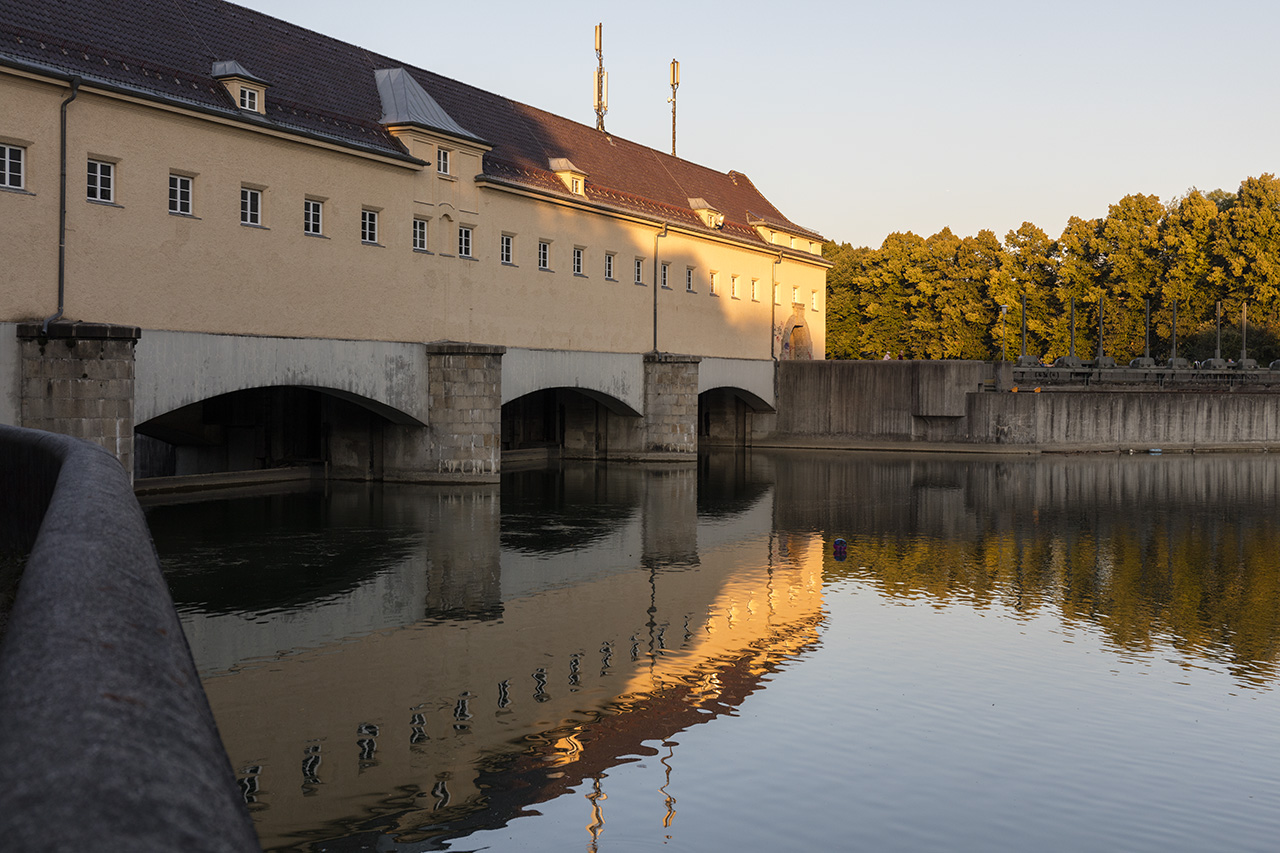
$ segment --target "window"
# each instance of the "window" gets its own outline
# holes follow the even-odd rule
[[[615,255],[612,253],[606,253],[605,258],[605,276],[606,280],[614,280],[614,273]]]
[[[89,160],[87,166],[87,200],[110,203],[114,202],[114,164],[108,162]]]
[[[169,178],[169,204],[168,209],[171,214],[192,215],[192,190],[193,182],[192,178],[186,176],[171,174]]]
[[[0,144],[0,187],[15,189],[24,189],[24,168],[25,148],[16,146]]]
[[[464,258],[468,258],[472,257],[472,228],[461,225],[458,229],[458,255]]]
[[[374,244],[378,243],[378,210],[363,209],[361,215],[361,239],[363,243]]]
[[[693,268],[686,268],[686,292],[694,292],[693,281]]]
[[[818,296],[817,291],[811,291],[811,310],[816,311],[818,310]]]
[[[581,182],[579,178],[574,177],[571,181],[571,191],[575,194],[581,194]]]
[[[239,95],[239,104],[241,109],[256,112],[258,111],[258,92],[252,88],[241,87]]]
[[[752,279],[751,284],[751,297],[752,301],[759,301],[759,281],[756,279]]]
[[[669,263],[662,263],[661,268],[661,286],[664,288],[669,288]]]
[[[573,250],[572,261],[574,275],[583,275],[583,249],[576,246]]]
[[[780,285],[776,283],[773,286],[773,298],[774,304],[781,304],[780,297]]]
[[[261,191],[242,187],[240,205],[240,221],[242,225],[261,226]]]
[[[539,241],[538,246],[538,267],[541,271],[550,269],[549,264],[549,243],[543,241]]]
[[[634,283],[638,285],[643,285],[643,258],[636,258],[634,262]]]
[[[738,275],[731,275],[731,284],[730,295],[732,299],[739,299],[740,297],[738,279]]]
[[[323,202],[317,200],[307,199],[304,202],[304,234],[318,236],[322,234],[322,216]]]
[[[440,148],[437,154],[437,165],[438,173],[447,175],[450,174],[450,151],[446,149]]]
[[[500,262],[506,264],[512,264],[513,248],[513,237],[504,233],[500,238]]]
[[[792,291],[792,303],[795,304],[799,302],[798,293],[798,287],[793,286]]]
[[[709,294],[713,296],[717,295],[716,289],[717,285],[717,273],[712,271],[709,275]]]
[[[420,218],[414,218],[412,222],[412,247],[414,251],[427,252],[427,220]]]

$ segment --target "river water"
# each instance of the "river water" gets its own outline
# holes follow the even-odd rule
[[[1280,701],[1276,689],[1280,625],[1280,459],[1269,455],[965,457],[759,452],[702,456],[697,466],[569,465],[505,473],[500,488],[336,484],[284,493],[210,494],[147,504],[148,520],[228,752],[265,849],[308,851],[946,850],[1273,851],[1280,836]]]

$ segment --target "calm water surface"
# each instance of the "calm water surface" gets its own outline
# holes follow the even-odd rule
[[[1280,701],[1275,690],[1280,629],[1280,457],[1258,456],[960,458],[753,452],[706,457],[695,467],[578,466],[505,474],[500,489],[331,484],[324,490],[151,504],[148,517],[225,743],[265,849],[306,851],[545,850],[1275,850],[1280,836]],[[848,540],[845,560],[832,551],[836,537]]]

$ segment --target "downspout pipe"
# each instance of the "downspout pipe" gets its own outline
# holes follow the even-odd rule
[[[653,276],[652,280],[653,298],[653,352],[658,353],[658,292],[660,288],[659,277],[658,239],[668,236],[668,224],[664,223],[660,232],[655,232],[653,258]]]
[[[778,287],[777,268],[783,261],[783,253],[779,250],[777,259],[772,262],[771,273],[771,287],[769,296],[771,307],[770,351],[772,360],[777,361],[776,345],[778,337],[776,333],[776,307],[778,303]]]
[[[75,76],[70,79],[71,89],[69,96],[61,103],[60,112],[60,185],[59,208],[59,242],[57,283],[58,287],[57,312],[45,319],[42,328],[42,334],[47,335],[50,323],[62,317],[64,312],[65,298],[65,260],[67,204],[66,200],[67,180],[67,106],[76,99],[81,81],[81,77]]]

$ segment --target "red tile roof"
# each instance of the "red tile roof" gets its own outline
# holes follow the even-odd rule
[[[458,124],[494,146],[484,159],[485,176],[542,192],[572,197],[548,166],[552,158],[566,157],[587,174],[586,201],[712,234],[688,205],[689,198],[702,198],[727,217],[721,234],[737,241],[764,244],[752,224],[759,222],[819,241],[821,236],[788,220],[739,172],[722,173],[508,99],[221,0],[26,0],[8,5],[0,22],[0,64],[43,70],[192,107],[397,157],[407,157],[405,150],[380,122],[383,112],[373,72],[402,66]],[[212,72],[214,62],[236,61],[268,84],[265,118],[242,113]]]

